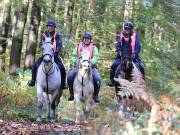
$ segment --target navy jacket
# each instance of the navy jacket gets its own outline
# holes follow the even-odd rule
[[[133,59],[139,59],[138,55],[140,51],[141,48],[139,36],[137,34],[136,32],[136,35],[135,47],[135,51],[134,54],[132,54]],[[120,36],[118,36],[117,41],[117,43],[115,44],[117,55],[116,54],[116,59],[122,58],[121,57],[121,52],[120,54],[121,50],[121,45]]]
[[[56,37],[56,49],[57,51],[56,50],[55,55],[56,57],[59,53],[62,47],[62,39],[59,33],[57,31],[56,35],[55,39]],[[46,31],[44,32],[47,37],[52,37],[54,36],[54,32],[50,32]],[[39,47],[40,49],[44,40],[45,42],[45,39],[43,35],[41,35],[40,44],[39,42]],[[53,37],[52,39],[52,44],[54,40],[54,39]]]

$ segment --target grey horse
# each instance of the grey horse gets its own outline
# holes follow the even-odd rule
[[[42,116],[43,100],[43,96],[46,102],[47,112],[47,121],[51,120],[51,122],[55,122],[56,118],[56,110],[58,105],[60,101],[60,98],[62,94],[61,83],[61,74],[60,70],[54,61],[54,57],[53,46],[50,38],[47,38],[43,44],[41,49],[42,49],[43,56],[43,60],[37,71],[37,79],[36,77],[37,85],[37,96],[38,100],[37,104],[38,110],[37,122],[40,123],[42,123],[41,114]]]
[[[94,103],[93,99],[94,87],[93,83],[92,70],[90,60],[90,56],[89,51],[84,50],[84,51],[81,52],[81,56],[78,61],[77,66],[77,73],[74,81],[73,88],[75,101],[76,111],[76,123],[80,123],[80,120],[82,112],[84,111],[85,115],[85,121],[86,123],[89,117],[90,111],[91,113],[93,103]],[[83,103],[85,104],[82,104]]]

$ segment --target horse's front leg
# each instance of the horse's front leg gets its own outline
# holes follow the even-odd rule
[[[74,94],[75,101],[76,111],[76,118],[75,123],[78,124],[80,123],[80,115],[81,107],[80,94]]]
[[[42,122],[41,115],[42,115],[43,101],[43,90],[38,84],[37,86],[37,96],[38,100],[37,105],[37,113],[38,117],[37,115],[37,120],[36,120],[38,123],[39,124],[43,123]]]
[[[47,120],[45,121],[49,122],[50,120],[50,102],[49,95],[46,95],[48,94],[44,92],[44,94],[43,92],[46,104],[46,108],[47,116]]]
[[[92,108],[92,104],[93,100],[92,102],[93,98],[91,95],[93,94],[90,94],[86,97],[84,98],[86,98],[85,103],[85,111],[84,109],[85,117],[85,121],[83,122],[88,123],[90,115],[90,113]]]
[[[57,108],[60,101],[60,98],[62,94],[63,93],[58,90],[60,89],[56,89],[52,96],[51,105],[50,109],[51,107],[51,113],[50,118],[51,116],[51,122],[55,122],[57,117],[56,114],[57,114],[56,111],[57,113]]]
[[[119,113],[120,117],[124,117],[125,116],[124,112],[127,111],[127,107],[128,101],[127,97],[125,97],[117,96],[117,98]]]

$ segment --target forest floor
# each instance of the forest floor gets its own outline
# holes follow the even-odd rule
[[[154,95],[155,97],[160,103],[163,109],[160,110],[157,115],[158,119],[153,125],[149,122],[150,118],[152,114],[150,111],[139,112],[135,111],[133,112],[131,111],[127,113],[125,117],[120,117],[116,103],[115,93],[115,89],[105,85],[108,79],[109,71],[109,65],[110,65],[106,59],[103,60],[101,60],[101,64],[99,70],[101,74],[102,82],[100,93],[100,98],[101,102],[99,104],[95,104],[93,111],[91,114],[91,120],[87,123],[75,124],[75,109],[74,102],[67,100],[69,94],[68,90],[64,90],[62,98],[60,103],[58,107],[58,117],[56,123],[46,123],[45,103],[43,107],[42,125],[38,125],[36,122],[37,107],[36,102],[36,92],[35,88],[28,88],[19,92],[18,94],[14,93],[12,100],[9,105],[5,104],[6,100],[11,97],[6,96],[6,99],[0,96],[0,135],[8,135],[21,134],[25,135],[34,134],[34,135],[38,134],[42,135],[51,134],[69,134],[67,135],[73,134],[104,135],[147,135],[151,134],[156,135],[180,135],[180,99],[177,98],[175,99],[167,95]],[[23,85],[25,86],[29,78],[23,78]]]
[[[89,134],[89,135],[93,134],[112,135],[116,134],[143,135],[148,135],[149,126],[148,121],[150,117],[151,113],[147,111],[142,113],[136,112],[131,112],[123,118],[119,117],[118,111],[115,100],[115,93],[114,88],[109,88],[104,85],[100,95],[101,102],[98,104],[96,104],[94,110],[92,114],[92,120],[88,124],[84,123],[78,125],[74,123],[75,119],[75,107],[73,101],[67,101],[68,95],[69,95],[67,90],[65,90],[62,98],[58,108],[58,120],[55,124],[47,123],[46,122],[45,104],[42,118],[43,120],[43,124],[39,126],[36,122],[36,100],[27,106],[21,107],[17,107],[13,109],[11,107],[11,112],[5,111],[5,107],[1,113],[1,117],[5,119],[0,120],[0,134],[5,135],[18,134],[22,134],[26,135],[31,134],[40,134],[44,135],[49,134]],[[177,101],[170,98],[166,96],[160,96],[159,99],[161,103],[165,109],[158,114],[161,120],[156,123],[152,130],[155,135],[179,135],[180,131],[180,109],[177,105]]]

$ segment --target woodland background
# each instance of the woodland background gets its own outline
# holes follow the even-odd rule
[[[55,19],[57,23],[56,30],[61,33],[63,41],[63,47],[60,55],[63,59],[68,72],[71,67],[71,63],[70,59],[72,50],[80,40],[84,31],[90,31],[93,35],[93,41],[99,49],[100,56],[99,65],[98,65],[102,80],[101,92],[100,96],[102,100],[99,106],[103,107],[99,111],[100,114],[107,112],[107,107],[110,112],[116,112],[114,101],[110,98],[114,96],[114,91],[107,87],[106,83],[109,78],[109,70],[116,53],[114,45],[118,35],[122,30],[122,25],[125,20],[130,20],[134,23],[136,32],[140,35],[141,45],[142,46],[140,56],[145,66],[147,88],[158,100],[166,103],[167,110],[172,111],[172,105],[180,106],[180,20],[180,4],[179,0],[4,0],[0,0],[0,86],[0,116],[2,126],[8,124],[12,125],[12,120],[33,120],[37,117],[33,114],[36,112],[36,99],[35,88],[31,88],[26,85],[31,76],[31,69],[34,62],[41,54],[38,45],[40,35],[46,28],[46,23],[49,18]],[[68,91],[64,91],[64,99],[60,104],[60,108],[69,112],[73,111],[73,103],[66,102],[68,95]],[[144,127],[136,128],[137,133],[144,134],[144,129],[147,125],[148,114],[141,113],[138,117],[142,117],[142,121]],[[180,113],[176,111],[175,125],[172,124],[171,131],[174,132],[180,129]],[[111,133],[119,133],[113,122],[111,120]],[[59,123],[67,122],[71,120],[69,115],[65,115],[65,118]],[[107,119],[110,119],[112,115],[107,115]],[[107,123],[102,120],[100,117],[99,122]],[[132,124],[140,125],[137,121]],[[94,125],[90,127],[99,127]],[[6,120],[11,120],[6,122]]]

